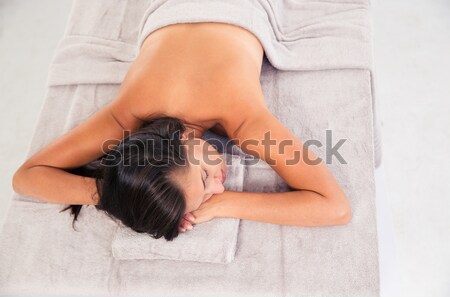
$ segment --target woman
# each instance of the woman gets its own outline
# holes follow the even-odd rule
[[[51,203],[71,204],[76,219],[82,205],[94,205],[138,232],[146,232],[157,238],[164,237],[171,240],[196,224],[208,221],[216,217],[231,217],[270,223],[299,226],[318,226],[347,224],[351,216],[350,204],[344,192],[323,163],[308,164],[307,160],[318,160],[312,152],[271,114],[266,105],[259,79],[264,51],[258,39],[247,30],[230,24],[205,22],[201,23],[182,23],[165,26],[149,34],[142,46],[139,55],[128,71],[116,98],[80,125],[53,141],[26,161],[13,176],[13,187],[17,193],[32,196]],[[244,151],[264,160],[284,179],[293,191],[278,193],[259,193],[224,191],[223,184],[226,168],[224,161],[213,147],[200,138],[207,129],[219,134],[226,135]],[[73,173],[94,160],[89,176],[81,176]],[[268,148],[262,144],[267,132],[273,144]],[[281,141],[290,141],[289,145],[279,148]],[[295,164],[289,164],[286,160],[294,160],[299,159]]]

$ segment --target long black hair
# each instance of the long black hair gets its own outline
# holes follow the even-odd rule
[[[137,131],[125,138],[107,154],[85,166],[69,170],[72,174],[95,177],[98,196],[98,203],[95,207],[106,212],[111,218],[120,220],[123,224],[140,233],[149,233],[155,240],[163,236],[169,242],[179,235],[178,229],[186,208],[185,195],[183,190],[174,178],[175,174],[188,172],[189,163],[186,158],[186,151],[180,136],[185,130],[184,124],[178,119],[170,117],[162,117],[148,122]],[[74,217],[72,225],[76,222],[83,205],[70,205],[60,211],[70,210]]]

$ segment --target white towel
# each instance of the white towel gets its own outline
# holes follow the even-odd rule
[[[163,259],[183,261],[189,261],[219,263],[225,264],[233,261],[235,254],[240,219],[231,218],[217,218],[210,221],[195,225],[193,229],[184,233],[180,233],[179,236],[172,241],[167,241],[163,238],[155,239],[149,235],[144,233],[138,233],[123,225],[119,225],[115,236],[112,243],[112,253],[115,258],[121,260],[148,259],[148,260]],[[226,154],[227,172],[227,178],[224,183],[225,190],[242,191],[243,187],[244,171],[244,160],[237,156]]]

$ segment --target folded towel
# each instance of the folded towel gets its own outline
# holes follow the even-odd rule
[[[161,259],[217,263],[227,264],[233,261],[236,249],[238,231],[240,219],[232,218],[218,218],[196,225],[193,229],[185,233],[180,233],[179,236],[172,241],[167,241],[163,238],[155,239],[149,235],[144,233],[138,233],[127,227],[120,224],[112,243],[112,253],[115,258],[121,260],[146,259],[150,260]],[[225,190],[242,191],[243,187],[244,171],[244,163],[239,156],[225,154],[227,166],[227,178],[224,183]]]

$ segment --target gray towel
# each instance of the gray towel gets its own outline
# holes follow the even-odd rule
[[[121,260],[146,259],[150,260],[161,259],[217,263],[221,263],[225,264],[230,262],[234,259],[238,234],[238,229],[240,220],[233,218],[218,218],[196,225],[192,230],[182,233],[172,241],[167,241],[163,238],[157,239],[152,238],[147,234],[137,233],[126,226],[120,225],[112,242],[112,253],[115,258]],[[227,172],[227,178],[224,183],[225,190],[239,191],[243,191],[244,168],[245,162],[238,156],[226,154]]]
[[[0,295],[48,295],[57,292],[61,295],[108,296],[124,295],[141,296],[317,296],[376,297],[379,293],[373,166],[372,69],[361,57],[370,58],[369,2],[365,0],[289,1],[247,1],[260,4],[266,12],[249,11],[248,15],[265,13],[282,47],[292,48],[292,43],[302,44],[302,62],[291,61],[298,66],[306,66],[302,71],[281,71],[265,60],[261,74],[262,89],[269,108],[280,121],[303,141],[311,139],[320,140],[323,146],[310,148],[324,159],[327,140],[325,130],[333,130],[332,146],[340,139],[347,139],[340,151],[348,164],[339,164],[336,160],[328,166],[347,193],[352,206],[353,216],[351,223],[345,226],[313,227],[285,226],[244,220],[240,220],[235,257],[228,265],[193,261],[153,260],[118,260],[111,254],[111,245],[118,227],[114,221],[93,206],[84,207],[76,224],[77,231],[72,230],[70,214],[57,212],[65,206],[45,203],[20,195],[14,195],[0,238]],[[163,5],[165,1],[153,0],[74,0],[70,19],[51,66],[45,101],[31,144],[29,155],[82,122],[117,95],[120,84],[138,49],[139,24],[150,5]],[[245,165],[243,191],[284,191],[282,182],[270,167]],[[238,23],[244,21],[239,15],[228,14],[223,17]],[[192,10],[185,10],[184,17],[188,18]],[[354,56],[354,68],[347,67]],[[349,45],[345,51],[337,43]],[[202,20],[210,17],[205,11]],[[277,51],[272,51],[274,61]]]

